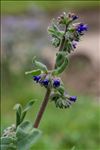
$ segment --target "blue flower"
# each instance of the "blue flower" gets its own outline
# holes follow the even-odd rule
[[[49,82],[49,81],[50,80],[46,79],[42,81],[42,83],[44,86],[48,86]]]
[[[88,27],[86,24],[85,24],[82,23],[78,25],[76,30],[80,33],[84,32],[82,31],[87,31]]]
[[[53,86],[55,87],[59,87],[60,85],[60,80],[58,79],[54,79]]]
[[[75,96],[71,96],[70,95],[69,100],[75,102],[77,99],[77,97]]]
[[[33,76],[34,81],[36,81],[38,83],[41,78],[41,76]]]
[[[72,15],[72,19],[74,20],[78,19],[78,16],[74,15]]]
[[[73,41],[72,44],[73,48],[76,48],[77,42]]]

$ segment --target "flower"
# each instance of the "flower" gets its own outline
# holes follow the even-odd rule
[[[76,30],[80,33],[84,32],[82,31],[87,31],[88,27],[86,24],[80,23],[77,27],[77,29]]]
[[[70,101],[74,101],[74,103],[77,99],[77,97],[75,96],[70,96],[69,99]]]
[[[74,13],[69,13],[68,15],[69,19],[70,17],[72,21],[73,19],[73,21],[77,19],[78,19],[78,15],[77,17]]]
[[[73,48],[76,48],[77,42],[73,41],[72,44]]]
[[[60,86],[60,80],[58,79],[54,79],[53,85],[55,88]]]
[[[41,76],[33,76],[34,81],[36,81],[38,83],[41,78]]]
[[[74,15],[72,17],[73,21],[74,20],[78,19],[78,16]]]
[[[48,79],[44,79],[42,82],[42,83],[44,86],[48,86],[49,80]]]

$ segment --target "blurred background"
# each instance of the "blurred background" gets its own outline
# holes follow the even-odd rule
[[[62,110],[55,108],[54,103],[49,103],[47,108],[41,121],[40,128],[43,132],[42,138],[35,144],[31,150],[71,150],[72,147],[75,146],[75,150],[100,150],[100,146],[99,142],[100,138],[100,108],[99,104],[100,96],[100,39],[100,24],[99,20],[100,14],[100,5],[99,1],[2,1],[1,4],[1,33],[2,37],[1,56],[1,99],[1,113],[2,115],[1,120],[2,126],[2,130],[11,124],[15,123],[15,115],[13,107],[16,103],[21,103],[23,106],[29,99],[36,99],[33,109],[28,113],[27,118],[33,121],[35,117],[40,104],[45,94],[45,90],[37,85],[33,84],[33,80],[26,76],[24,72],[32,69],[32,59],[34,55],[48,66],[48,68],[52,68],[54,64],[54,56],[57,51],[51,44],[50,39],[47,33],[47,28],[52,18],[56,18],[64,11],[69,12],[73,12],[78,15],[81,22],[88,24],[89,28],[88,32],[83,36],[80,42],[77,47],[77,50],[68,58],[70,59],[69,68],[63,73],[62,78],[66,88],[69,94],[78,96],[78,100],[70,109]]]

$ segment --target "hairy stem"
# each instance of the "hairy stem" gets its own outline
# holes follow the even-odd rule
[[[51,91],[49,88],[48,88],[45,95],[44,99],[41,105],[38,113],[35,120],[34,124],[34,128],[38,128],[39,125],[42,118],[42,116],[48,103]],[[66,25],[65,31],[62,39],[60,47],[59,46],[59,50],[60,52],[63,48],[65,41],[65,36],[67,29],[68,26]],[[55,67],[56,69],[56,64]]]
[[[34,123],[34,128],[38,128],[40,122],[43,114],[47,105],[51,91],[50,89],[47,89],[44,99],[41,105],[38,113],[36,119]]]

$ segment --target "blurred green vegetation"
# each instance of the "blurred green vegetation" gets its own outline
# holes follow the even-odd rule
[[[100,6],[100,5],[99,1],[74,1],[70,0],[72,1],[1,1],[1,9],[3,14],[10,14],[8,13],[12,14],[10,13],[16,14],[26,11],[27,9],[32,7],[32,4],[34,7],[34,5],[44,9],[45,10],[49,12],[54,12],[60,9],[64,9],[62,10],[69,9],[67,10],[71,9],[75,9],[74,8],[79,10],[82,9],[87,9],[87,10],[92,8],[96,8]]]

